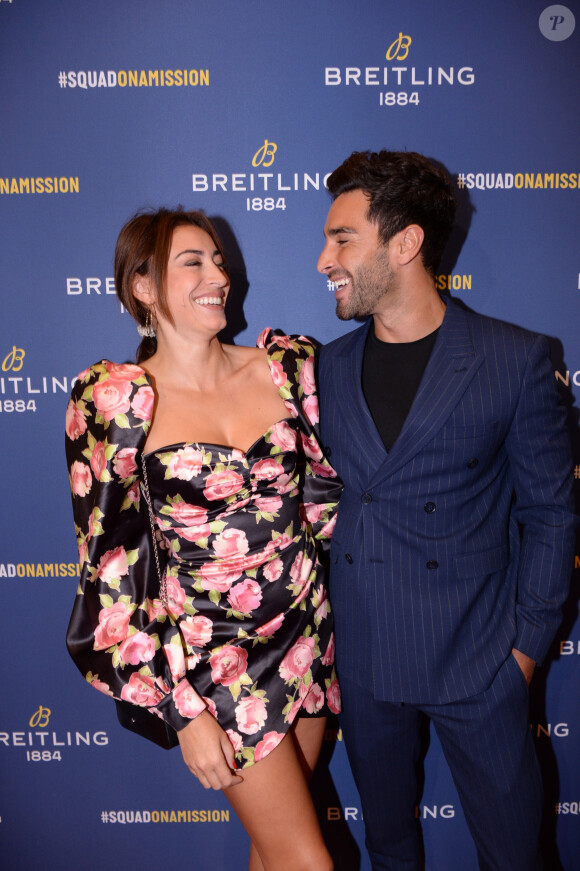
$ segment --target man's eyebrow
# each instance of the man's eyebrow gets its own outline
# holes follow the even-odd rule
[[[330,236],[335,236],[341,234],[356,234],[356,229],[349,227],[338,227],[336,228],[329,228],[327,235]]]

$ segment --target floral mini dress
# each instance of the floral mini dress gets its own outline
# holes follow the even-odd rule
[[[246,452],[216,444],[180,443],[142,454],[153,408],[153,391],[147,375],[139,366],[101,362],[79,375],[67,412],[67,452],[81,567],[81,581],[67,636],[69,651],[88,681],[107,695],[148,707],[178,730],[207,708],[228,734],[240,767],[257,762],[275,748],[297,716],[317,716],[340,711],[340,694],[334,668],[334,634],[321,555],[330,538],[342,485],[323,454],[317,437],[318,406],[314,380],[314,346],[309,340],[264,330],[256,344],[267,349],[271,375],[290,414],[272,425]],[[142,492],[144,469],[155,521],[163,540],[165,604],[161,601],[147,508]]]

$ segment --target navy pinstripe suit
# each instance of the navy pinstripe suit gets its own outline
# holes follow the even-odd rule
[[[338,669],[342,683],[358,688],[372,700],[420,706],[443,706],[485,694],[507,662],[511,681],[521,681],[510,653],[514,647],[541,663],[553,638],[568,589],[573,554],[575,520],[572,508],[572,463],[563,407],[559,400],[546,339],[510,325],[466,311],[448,299],[444,319],[411,409],[392,450],[387,454],[365,402],[361,386],[362,359],[369,322],[322,348],[319,366],[322,437],[332,463],[345,484],[331,549],[330,589],[336,627]],[[414,864],[379,864],[373,867],[414,868]],[[358,752],[353,739],[348,755]],[[364,808],[364,784],[358,783]]]

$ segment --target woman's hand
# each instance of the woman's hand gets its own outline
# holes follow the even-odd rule
[[[235,785],[244,779],[234,772],[235,764],[234,749],[226,733],[219,725],[216,719],[207,711],[203,711],[183,729],[178,732],[178,738],[184,760],[188,767],[206,789],[212,788],[218,790]]]

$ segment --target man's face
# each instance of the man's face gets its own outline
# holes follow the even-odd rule
[[[365,317],[375,314],[380,300],[395,287],[395,272],[390,264],[389,247],[379,240],[378,225],[369,221],[367,216],[369,200],[362,190],[354,190],[339,195],[330,208],[324,231],[326,243],[318,261],[317,269],[335,283],[336,314],[342,321],[358,317]]]

